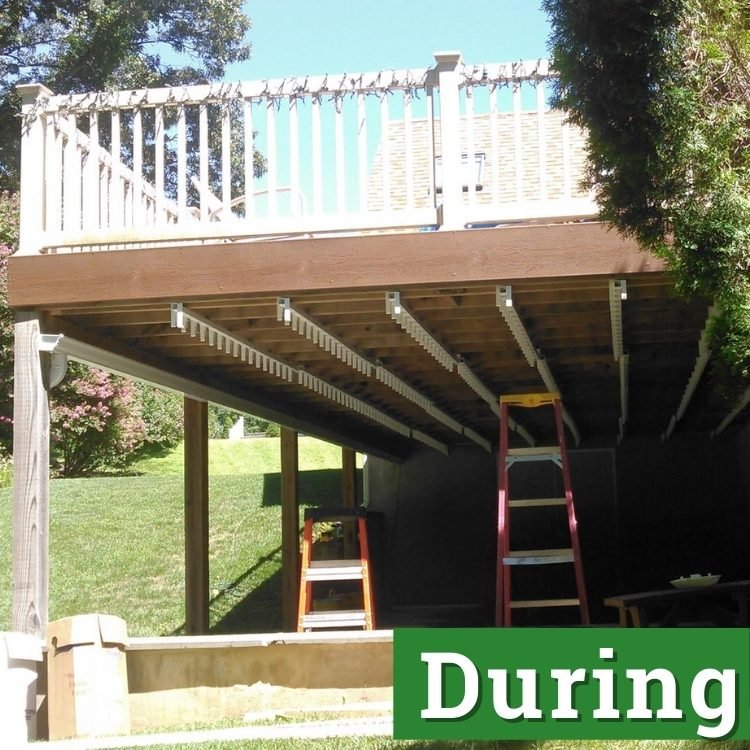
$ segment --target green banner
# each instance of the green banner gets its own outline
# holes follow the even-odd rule
[[[750,738],[750,630],[742,629],[497,628],[493,629],[399,629],[394,632],[394,738],[403,739],[639,739]]]

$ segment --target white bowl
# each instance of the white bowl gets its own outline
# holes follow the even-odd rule
[[[714,575],[710,574],[705,575],[693,574],[687,577],[681,577],[670,581],[671,585],[677,588],[698,588],[711,586],[716,584],[721,579],[721,574]]]

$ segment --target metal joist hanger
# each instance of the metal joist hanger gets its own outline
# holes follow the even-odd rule
[[[620,395],[621,414],[618,420],[618,444],[624,437],[625,425],[628,418],[628,396],[629,356],[625,349],[624,344],[622,316],[622,302],[627,300],[627,282],[623,279],[609,279],[609,302],[613,353],[614,359],[619,365]]]
[[[497,307],[530,366],[535,367],[549,392],[561,393],[559,389],[546,360],[541,353],[534,345],[527,331],[514,306],[511,285],[506,285],[496,286],[496,301]],[[576,425],[567,409],[563,407],[562,412],[563,420],[569,429],[576,445],[580,445],[580,435]]]
[[[394,321],[435,359],[444,367],[452,373],[455,369],[468,386],[486,403],[496,416],[500,419],[500,410],[497,398],[473,371],[461,356],[455,356],[442,346],[422,325],[419,321],[405,306],[401,300],[399,292],[388,291],[386,295],[386,312]],[[508,426],[522,437],[530,446],[535,444],[534,439],[528,431],[512,419],[509,419]]]
[[[711,306],[708,310],[706,320],[698,344],[698,353],[690,376],[685,388],[680,402],[676,411],[671,417],[668,425],[661,437],[662,441],[669,439],[677,424],[684,415],[699,383],[711,355],[709,344],[709,329],[713,319],[717,314],[717,307]]]

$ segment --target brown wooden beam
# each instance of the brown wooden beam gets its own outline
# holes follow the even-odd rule
[[[12,630],[30,634],[41,638],[45,637],[48,617],[49,564],[48,560],[49,500],[49,417],[48,396],[38,348],[40,329],[38,317],[30,313],[18,313],[15,326],[14,392],[14,446],[12,575],[13,579]]]
[[[357,504],[356,465],[356,452],[346,447],[342,447],[342,470],[341,474],[342,490],[342,506],[348,508],[354,508]],[[355,529],[354,522],[344,524],[344,557],[350,559],[358,556],[356,545]]]
[[[299,591],[299,517],[298,494],[298,433],[294,430],[282,427],[280,438],[281,467],[282,577],[282,624],[284,632],[293,632],[297,630],[297,619]]]
[[[208,403],[185,397],[184,402],[184,490],[185,512],[185,630],[187,635],[207,634],[209,630],[209,563],[208,546],[209,524],[208,433]]]
[[[622,237],[602,223],[580,223],[479,230],[306,239],[133,250],[113,252],[56,254],[45,256],[13,256],[9,262],[9,305],[19,308],[105,301],[148,301],[158,299],[189,302],[192,298],[257,294],[294,293],[304,291],[376,288],[403,288],[423,284],[458,285],[477,282],[512,281],[518,279],[624,274],[663,270],[662,262],[640,251],[636,243]]]
[[[342,503],[343,507],[353,508],[356,507],[356,452],[349,448],[342,447]]]

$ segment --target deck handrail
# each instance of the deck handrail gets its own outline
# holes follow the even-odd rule
[[[589,216],[597,211],[589,196],[578,188],[583,162],[583,136],[548,106],[548,85],[555,75],[545,60],[465,66],[458,52],[435,53],[435,67],[164,88],[57,95],[36,84],[19,86],[22,99],[21,253],[32,253],[222,239],[429,228],[458,229],[484,223]],[[482,185],[466,177],[467,163],[482,162],[487,176]],[[38,201],[38,185],[45,185],[44,201]],[[436,191],[435,169],[439,160],[440,182]]]

